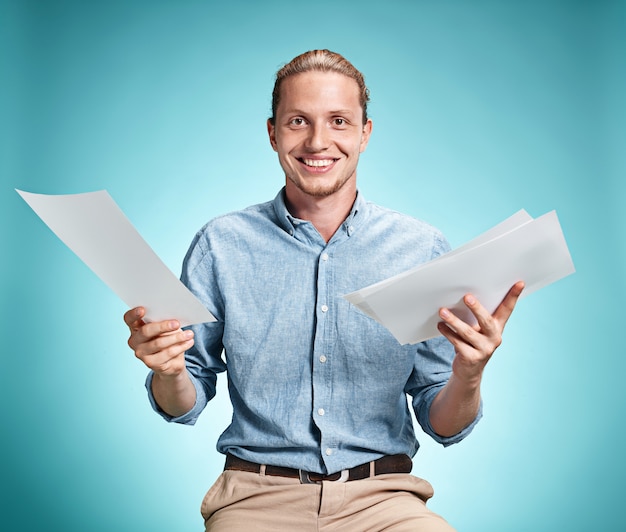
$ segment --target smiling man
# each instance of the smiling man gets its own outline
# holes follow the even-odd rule
[[[339,192],[349,181],[354,189],[359,156],[365,149],[371,133],[372,123],[368,118],[364,122],[358,92],[352,79],[336,72],[320,72],[312,71],[298,76],[291,76],[282,80],[279,93],[274,104],[276,115],[268,121],[269,138],[274,149],[279,155],[279,160],[287,178],[288,195],[295,194],[320,198]]]
[[[442,445],[457,443],[469,434],[481,415],[480,388],[484,367],[501,341],[502,332],[524,285],[515,284],[492,316],[469,293],[464,300],[479,324],[470,327],[444,308],[440,310],[442,336],[414,346],[401,346],[385,328],[350,306],[341,296],[432,259],[449,250],[443,235],[428,224],[367,202],[357,191],[356,174],[360,154],[366,149],[373,127],[367,115],[368,92],[362,74],[343,57],[327,50],[313,50],[295,58],[277,73],[268,133],[287,181],[274,200],[216,218],[198,232],[184,261],[182,279],[218,320],[181,331],[176,319],[145,324],[141,307],[128,311],[124,318],[131,331],[129,345],[149,369],[147,387],[153,407],[168,421],[193,424],[215,392],[217,374],[226,370],[233,409],[232,421],[218,440],[218,450],[225,455],[225,470],[206,495],[201,509],[207,531],[377,531],[450,531],[453,527],[425,506],[434,491],[427,481],[411,474],[412,458],[418,450],[407,397],[423,430]]]

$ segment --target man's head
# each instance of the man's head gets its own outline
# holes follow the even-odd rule
[[[344,75],[354,80],[357,84],[359,92],[359,100],[363,113],[363,124],[367,123],[367,105],[369,101],[369,91],[365,84],[364,76],[349,61],[339,54],[325,49],[323,50],[314,50],[308,51],[294,58],[277,72],[276,79],[272,95],[272,115],[269,121],[273,124],[275,123],[276,113],[281,97],[281,87],[284,80],[297,74],[314,71],[321,72],[333,72]]]
[[[273,99],[273,116],[267,122],[269,138],[287,178],[286,185],[287,197],[293,202],[295,198],[321,198],[335,195],[339,191],[348,198],[356,192],[356,170],[360,154],[365,150],[372,130],[372,123],[366,112],[368,94],[362,75],[346,60],[337,54],[323,50],[308,52],[297,57],[278,72]]]

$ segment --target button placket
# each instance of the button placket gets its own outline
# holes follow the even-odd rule
[[[313,392],[315,398],[314,415],[316,424],[320,430],[322,455],[325,461],[326,456],[332,461],[331,456],[336,448],[336,438],[332,435],[333,425],[333,420],[329,413],[329,408],[333,408],[330,402],[332,395],[332,378],[329,354],[332,349],[334,327],[329,319],[334,307],[330,298],[334,297],[333,286],[332,253],[328,253],[328,245],[318,254],[317,289],[317,313],[318,317],[314,347]]]

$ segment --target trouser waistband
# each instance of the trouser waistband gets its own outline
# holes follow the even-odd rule
[[[302,483],[320,483],[324,481],[336,481],[341,482],[364,479],[378,475],[393,473],[410,473],[412,468],[412,461],[409,456],[402,454],[384,456],[374,461],[368,462],[355,467],[327,475],[305,471],[293,468],[259,464],[236,457],[229,453],[226,458],[225,470],[233,470],[258,473],[273,476],[278,476],[290,478],[299,478]]]

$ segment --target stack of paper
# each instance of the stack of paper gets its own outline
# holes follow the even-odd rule
[[[215,321],[214,317],[165,265],[140,235],[106,191],[67,195],[51,195],[35,194],[16,190],[19,194],[60,239],[88,266],[131,308],[142,305],[146,310],[145,321],[159,321],[167,319],[176,319],[184,326],[196,323]]]
[[[439,308],[446,307],[471,325],[477,322],[462,300],[464,294],[471,293],[491,312],[495,310],[513,284],[520,280],[525,282],[523,297],[574,272],[574,266],[555,211],[535,219],[522,210],[467,244],[438,258],[398,275],[344,296],[347,300],[388,329],[401,344],[413,344],[440,335],[436,326],[441,320],[438,314]]]

